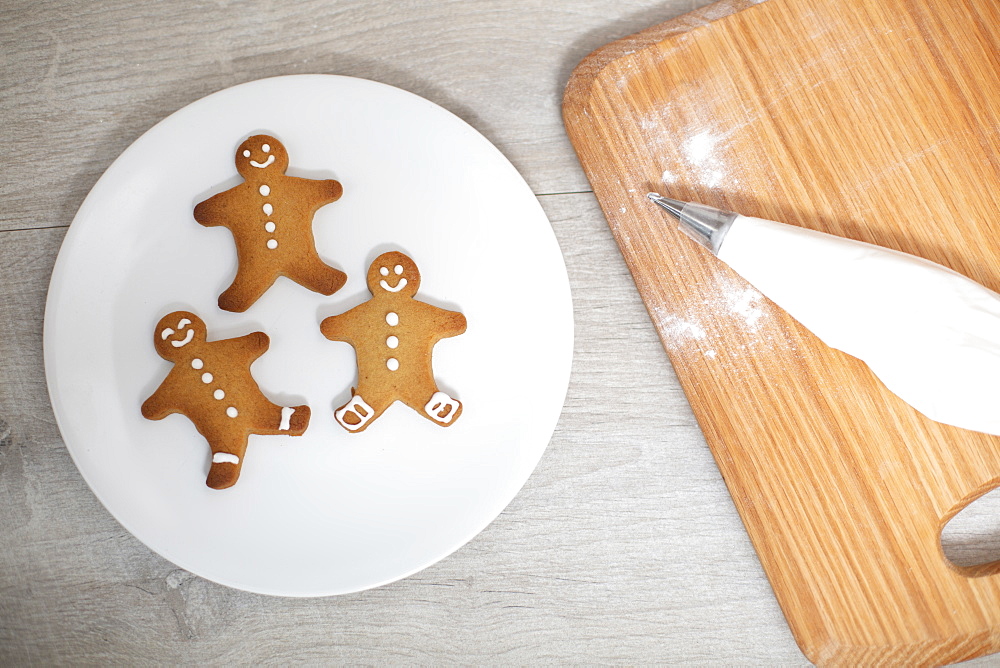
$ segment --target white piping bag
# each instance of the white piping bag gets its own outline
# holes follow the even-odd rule
[[[752,218],[702,205],[674,200],[650,192],[649,198],[678,218],[682,230],[713,253],[825,343],[865,362],[886,387],[931,420],[1000,436],[1000,295],[958,273],[925,259],[870,244],[763,219]]]

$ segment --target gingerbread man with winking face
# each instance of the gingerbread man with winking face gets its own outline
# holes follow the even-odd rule
[[[172,368],[155,392],[141,405],[142,416],[157,421],[177,412],[187,416],[207,441],[214,455],[206,483],[210,488],[221,489],[233,486],[239,477],[250,434],[297,436],[303,434],[310,420],[309,406],[284,407],[273,403],[264,396],[249,370],[250,365],[268,349],[270,339],[262,332],[255,332],[241,337],[208,342],[205,323],[194,313],[178,310],[163,317],[155,328],[154,345],[160,356],[174,364]]]
[[[414,299],[420,283],[420,274],[415,263],[402,252],[389,252],[381,255],[371,264],[366,278],[373,298],[342,314],[325,318],[321,324],[321,331],[326,338],[349,343],[356,351],[359,379],[350,401],[335,411],[336,421],[349,432],[362,432],[397,399],[410,407],[439,426],[453,425],[462,412],[462,404],[437,388],[432,369],[432,349],[440,339],[464,334],[467,320],[463,314],[439,308]]]
[[[281,276],[285,276],[310,290],[330,296],[346,283],[345,273],[324,264],[317,253],[312,229],[313,217],[319,208],[340,198],[344,189],[337,180],[312,180],[285,175],[290,160],[284,146],[273,136],[257,135],[246,139],[239,147],[235,156],[236,168],[245,181],[198,204],[194,210],[194,219],[204,226],[225,226],[231,231],[237,248],[238,268],[233,284],[219,296],[219,307],[225,311],[244,312]]]

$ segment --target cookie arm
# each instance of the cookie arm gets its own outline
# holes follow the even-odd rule
[[[195,206],[193,214],[196,221],[205,227],[225,225],[224,216],[219,213],[225,210],[234,188],[217,194],[204,201],[201,202]]]
[[[269,337],[263,332],[258,331],[226,341],[228,347],[234,356],[243,357],[247,363],[254,361],[266,352],[269,347]]]
[[[335,341],[340,341],[349,343],[353,343],[353,332],[359,306],[344,313],[328,317],[323,320],[320,324],[321,333],[328,339]]]
[[[467,327],[467,320],[463,313],[434,308],[433,319],[443,338],[451,337],[459,335],[465,332]]]
[[[151,420],[160,420],[178,411],[178,409],[169,405],[168,391],[165,389],[167,384],[165,380],[150,397],[145,400],[141,407],[141,412],[144,417]]]
[[[343,193],[343,186],[338,180],[316,180],[295,178],[295,180],[308,194],[308,199],[316,204],[317,207],[339,200]]]

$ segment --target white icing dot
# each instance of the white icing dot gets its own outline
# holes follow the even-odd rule
[[[270,192],[270,187],[266,184],[264,184],[259,187],[259,191],[262,196],[268,196]]]
[[[267,246],[269,249],[273,249],[277,248],[278,244],[277,240],[273,239],[269,239],[267,242]]]
[[[231,406],[226,409],[226,413],[230,418],[234,418],[238,416],[238,412],[236,408]]]
[[[386,341],[386,344],[389,348],[394,349],[398,347],[399,341],[396,336],[389,336]]]
[[[263,208],[264,213],[267,215],[271,215],[273,212],[273,206],[269,203],[265,203],[262,208]]]
[[[403,273],[403,268],[401,265],[397,265],[394,267],[394,271],[396,275],[399,275]]]
[[[203,374],[201,378],[203,383],[207,384],[212,382],[213,378],[212,374],[207,372]]]
[[[394,326],[398,325],[399,321],[398,313],[393,312],[389,312],[386,317],[386,321],[390,326]]]
[[[220,389],[216,389],[213,394],[213,395],[216,400],[220,400],[224,398],[225,397],[225,393],[224,391]]]
[[[380,267],[380,274],[383,276],[388,276],[389,272],[388,268],[384,267]]]
[[[252,155],[251,154],[250,150],[244,150],[243,152],[243,156],[248,158]]]
[[[276,227],[275,223],[271,221],[268,221],[265,225],[265,230],[270,233],[272,233],[275,231]]]
[[[394,371],[398,370],[399,366],[399,361],[394,358],[389,358],[386,363],[389,370]]]
[[[261,148],[264,153],[268,153],[270,152],[270,148],[269,144],[263,144]]]
[[[191,362],[192,368],[198,370],[202,369],[204,365],[202,360],[198,358],[194,358]]]

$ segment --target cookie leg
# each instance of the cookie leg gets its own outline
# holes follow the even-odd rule
[[[304,258],[298,258],[293,266],[286,268],[286,274],[289,278],[310,290],[326,295],[332,295],[346,283],[347,277],[345,273],[327,265],[315,254]]]
[[[221,490],[233,486],[239,478],[247,445],[247,441],[245,437],[241,440],[231,440],[227,442],[211,443],[213,457],[206,483],[210,488]]]
[[[335,420],[349,432],[361,432],[387,408],[386,403],[373,401],[374,407],[364,400],[360,394],[352,390],[352,397],[347,403],[334,411]]]
[[[311,410],[307,405],[292,407],[286,407],[270,404],[267,414],[267,426],[254,432],[263,435],[282,435],[299,436],[305,432],[310,420]]]
[[[423,416],[429,419],[436,424],[443,426],[448,426],[454,423],[462,413],[462,406],[461,402],[434,388],[428,399],[426,393],[421,396],[405,397],[404,402]]]
[[[260,270],[241,262],[238,269],[237,274],[231,286],[220,295],[218,302],[220,309],[232,312],[244,312],[258,300],[274,282],[275,277],[260,271]]]

